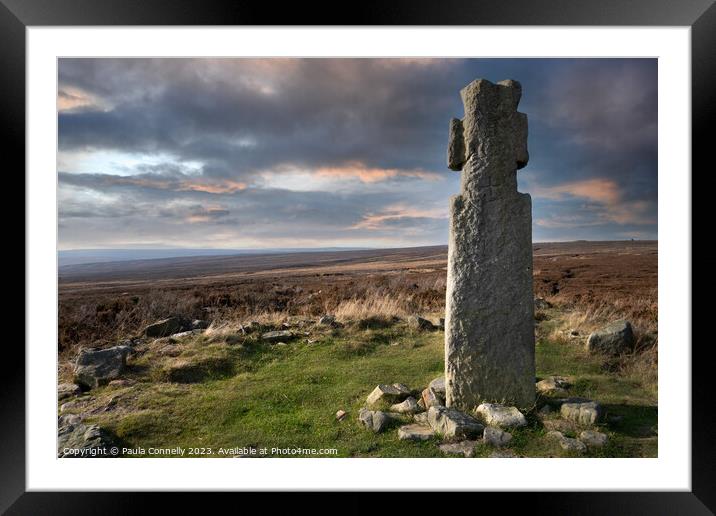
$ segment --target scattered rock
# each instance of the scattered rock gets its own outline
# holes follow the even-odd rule
[[[414,414],[413,419],[416,423],[422,424],[424,425],[428,425],[428,419],[427,412],[419,412],[421,413]]]
[[[570,386],[570,384],[566,378],[559,376],[551,376],[536,383],[536,388],[538,393],[543,394],[565,396],[567,395],[567,390]]]
[[[451,443],[446,443],[439,445],[439,449],[444,453],[454,455],[461,455],[467,458],[474,457],[475,453],[475,447],[478,441],[470,440],[459,441],[461,442]]]
[[[537,298],[534,298],[534,305],[535,309],[539,310],[551,308],[552,304],[547,301],[543,298],[539,297],[535,297]]]
[[[564,438],[564,436],[562,432],[555,430],[551,430],[553,431],[550,431],[545,434],[545,438],[549,440],[556,440],[558,441]]]
[[[483,436],[483,441],[488,444],[497,448],[500,448],[507,445],[511,440],[513,436],[509,433],[504,431],[498,428],[488,426],[484,429]]]
[[[143,333],[148,337],[163,337],[178,333],[191,328],[191,323],[182,317],[174,316],[156,322],[146,327]]]
[[[293,338],[294,334],[289,330],[280,330],[276,331],[270,331],[262,334],[261,339],[265,341],[272,342],[279,342],[285,339],[288,340]]]
[[[537,416],[541,418],[543,418],[548,415],[552,413],[552,409],[548,404],[544,404],[537,412]]]
[[[597,448],[605,446],[607,442],[608,438],[606,434],[597,431],[591,430],[585,430],[580,433],[579,438],[586,445],[591,448]]]
[[[430,382],[428,387],[432,389],[436,394],[444,399],[446,394],[445,379],[444,375],[440,377],[436,378]]]
[[[117,388],[131,386],[134,382],[131,381],[127,379],[116,379],[118,380],[113,380],[109,382],[108,386],[111,387],[115,387]]]
[[[376,433],[380,432],[396,421],[397,420],[390,415],[381,411],[372,411],[365,408],[362,408],[359,413],[358,419],[366,428]]]
[[[74,372],[75,382],[81,386],[91,389],[106,384],[110,381],[119,377],[124,371],[126,367],[126,358],[131,348],[127,346],[117,346],[100,350],[95,348],[82,349],[78,355]]]
[[[194,330],[203,330],[208,328],[209,327],[209,323],[204,320],[196,319],[191,322],[191,328]]]
[[[435,392],[435,390],[429,387],[422,392],[421,396],[421,400],[426,410],[432,407],[437,407],[444,406],[445,402],[444,398]]]
[[[423,424],[411,424],[402,426],[398,430],[398,436],[399,440],[423,441],[431,439],[435,434],[434,430],[430,426]]]
[[[602,416],[602,411],[601,407],[597,402],[591,401],[586,402],[564,403],[561,406],[560,412],[563,418],[572,421],[581,425],[589,426],[594,424],[601,420]]]
[[[390,412],[394,412],[402,414],[413,414],[423,410],[418,405],[416,399],[411,396],[407,398],[402,402],[397,404],[392,405],[389,410]]]
[[[347,413],[343,410],[338,410],[335,415],[336,419],[336,420],[341,421],[347,416]]]
[[[586,452],[587,448],[585,444],[581,441],[577,439],[566,437],[562,437],[559,441],[560,446],[565,450],[571,452],[581,454]]]
[[[575,424],[570,421],[562,419],[543,419],[542,423],[545,429],[552,431],[566,432],[570,432],[575,430]]]
[[[611,323],[589,335],[586,344],[587,351],[612,355],[618,355],[631,349],[634,344],[634,336],[631,324],[627,321],[623,320],[619,320]]]
[[[372,406],[380,402],[391,404],[402,401],[410,395],[410,390],[402,384],[380,384],[371,392],[367,398],[367,402],[368,406]]]
[[[325,315],[321,317],[320,317],[317,324],[322,325],[331,326],[335,324],[336,321],[334,316],[330,315]]]
[[[413,329],[428,331],[436,329],[431,321],[422,317],[415,315],[412,316],[408,317],[407,322],[409,327]]]
[[[427,415],[428,423],[434,431],[448,440],[454,440],[475,438],[481,436],[484,428],[476,419],[453,408],[439,407],[433,406],[428,409]]]
[[[58,418],[58,457],[111,457],[109,450],[115,443],[111,434],[97,425],[85,425],[79,416],[73,415],[63,415]]]
[[[71,383],[63,383],[58,385],[58,400],[62,400],[79,394],[81,393],[81,389],[77,384]]]
[[[476,412],[488,425],[504,428],[515,428],[527,426],[527,421],[524,415],[515,407],[511,407],[493,403],[483,403],[477,407]]]

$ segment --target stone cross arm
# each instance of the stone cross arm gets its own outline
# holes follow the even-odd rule
[[[519,81],[505,80],[494,84],[484,79],[477,79],[460,91],[466,113],[463,119],[453,118],[450,123],[448,150],[448,167],[455,171],[462,170],[465,163],[473,156],[482,157],[487,153],[485,142],[489,140],[500,140],[505,137],[509,139],[509,144],[514,157],[515,168],[520,169],[526,166],[529,158],[527,147],[528,122],[526,114],[517,111],[522,89]]]

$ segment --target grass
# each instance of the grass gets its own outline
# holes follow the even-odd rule
[[[272,448],[335,449],[338,457],[442,457],[436,440],[419,443],[399,441],[394,428],[377,435],[360,427],[356,419],[367,395],[377,384],[399,382],[419,391],[443,372],[443,332],[411,332],[403,322],[393,323],[383,318],[384,324],[347,323],[339,329],[308,325],[302,328],[311,334],[281,346],[262,343],[255,334],[240,335],[234,327],[215,328],[202,335],[185,338],[171,343],[168,356],[165,341],[140,346],[127,376],[135,383],[122,387],[103,387],[89,392],[88,419],[112,431],[126,447],[156,447],[211,448],[213,456],[221,457],[219,449],[266,448],[270,457]],[[569,312],[550,308],[539,323],[536,359],[538,378],[553,374],[571,377],[574,384],[569,394],[597,399],[612,414],[624,416],[620,424],[601,428],[611,437],[607,448],[589,451],[587,456],[656,457],[657,393],[641,375],[629,375],[627,370],[605,367],[605,359],[583,351],[583,339],[565,338],[559,329],[571,324]],[[535,416],[530,414],[528,427],[514,431],[510,449],[519,455],[541,457],[568,456],[556,443],[544,438],[545,430]],[[167,370],[178,362],[190,370],[189,378],[181,382],[168,382]],[[476,456],[487,456],[495,450],[478,444]],[[336,421],[335,414],[340,408],[349,414],[343,421]]]

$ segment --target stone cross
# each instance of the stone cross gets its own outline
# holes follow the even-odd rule
[[[448,167],[453,170],[462,170],[460,194],[451,198],[445,331],[446,405],[464,410],[473,410],[482,402],[506,403],[524,409],[535,402],[534,314],[532,275],[531,196],[517,192],[516,170],[527,165],[527,116],[516,111],[521,95],[521,84],[509,79],[495,84],[479,78],[460,91],[464,106],[465,118],[451,120],[448,150]]]

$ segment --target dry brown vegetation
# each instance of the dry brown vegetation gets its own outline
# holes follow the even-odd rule
[[[88,267],[94,276],[90,279],[80,265],[73,268],[75,276],[60,275],[58,352],[66,359],[74,355],[80,346],[107,346],[137,334],[146,324],[175,314],[212,321],[216,332],[249,320],[278,322],[290,316],[316,317],[330,312],[343,322],[374,317],[389,319],[415,313],[440,314],[444,309],[446,274],[446,249],[431,247],[407,250],[331,253],[311,260],[305,255],[296,255],[293,264],[289,257],[275,258],[256,257],[244,258],[238,271],[227,270],[232,262],[212,261],[212,267],[182,259],[183,277],[179,278],[176,266],[169,277],[158,270],[149,278],[134,265],[122,280],[122,265],[116,263],[109,279]],[[566,316],[553,331],[578,330],[583,336],[604,322],[618,318],[629,319],[637,331],[638,341],[637,350],[618,364],[632,373],[656,378],[657,340],[657,247],[655,242],[573,242],[556,244],[535,244],[534,267],[534,293],[564,310]]]

